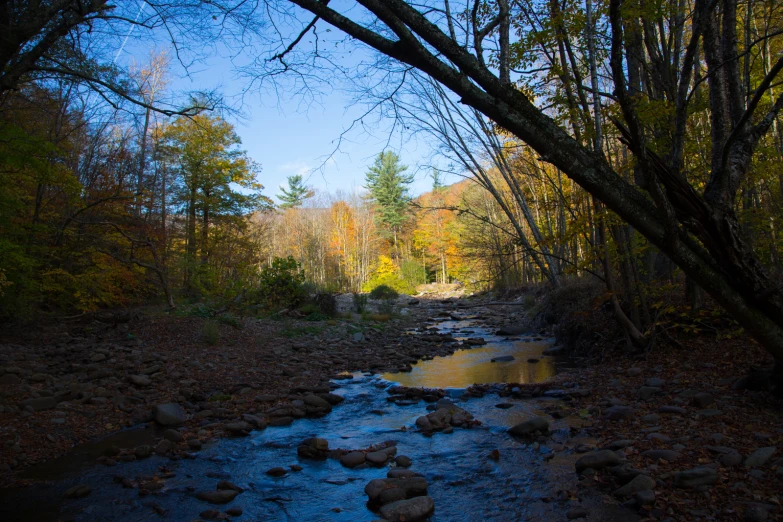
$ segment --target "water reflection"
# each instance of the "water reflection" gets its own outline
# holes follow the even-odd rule
[[[470,349],[458,350],[452,355],[418,362],[409,373],[385,373],[382,378],[410,387],[451,388],[466,388],[473,384],[508,382],[515,383],[535,383],[544,381],[552,377],[555,373],[554,359],[541,355],[544,349],[551,345],[550,341],[517,342],[501,341],[490,341],[487,345]],[[491,362],[491,359],[511,354],[516,359],[506,362]],[[538,359],[538,362],[528,362],[529,359]]]

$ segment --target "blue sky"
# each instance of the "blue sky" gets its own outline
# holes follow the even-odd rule
[[[430,190],[432,183],[430,176],[432,155],[427,144],[412,137],[402,141],[399,134],[390,134],[391,122],[372,117],[368,119],[369,124],[342,135],[367,108],[363,106],[351,106],[349,94],[336,90],[308,104],[300,97],[266,91],[242,93],[247,87],[247,80],[237,77],[230,59],[216,55],[190,68],[187,75],[175,59],[171,64],[169,91],[183,93],[189,91],[219,89],[230,104],[240,108],[242,115],[230,115],[226,118],[233,124],[251,158],[263,166],[259,181],[265,186],[264,195],[272,197],[279,193],[279,187],[286,184],[286,177],[296,174],[304,175],[308,185],[319,191],[338,192],[361,191],[367,169],[377,155],[387,147],[398,153],[403,162],[416,177],[409,190],[416,195]],[[142,42],[134,42],[132,37],[116,60],[118,64],[134,62],[142,64],[149,58],[149,48]],[[446,183],[458,180],[446,178]]]

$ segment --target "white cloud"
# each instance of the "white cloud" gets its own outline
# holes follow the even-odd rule
[[[298,161],[288,162],[280,165],[278,168],[279,171],[288,175],[306,175],[310,173],[313,169],[305,162],[300,160],[296,160]]]

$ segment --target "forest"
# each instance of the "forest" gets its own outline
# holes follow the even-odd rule
[[[772,0],[144,0],[9,0],[0,2],[0,518],[8,520],[106,520],[191,519],[324,520],[499,520],[780,521],[783,430],[783,2]],[[249,151],[260,142],[272,158],[299,115],[314,119],[290,142],[286,164]],[[361,158],[361,180],[325,179],[350,155]],[[279,110],[278,119],[249,121],[256,107]]]
[[[312,291],[365,292],[384,281],[409,294],[421,283],[459,281],[473,290],[507,289],[538,282],[555,289],[575,279],[600,284],[630,348],[645,348],[658,337],[676,293],[696,312],[707,294],[780,360],[783,338],[778,226],[783,186],[780,73],[781,68],[780,7],[776,2],[610,2],[505,2],[433,6],[432,20],[404,2],[362,4],[369,18],[352,20],[320,2],[270,2],[263,17],[246,3],[156,3],[132,23],[121,9],[103,2],[49,2],[51,11],[11,2],[2,83],[2,226],[0,315],[7,321],[30,321],[41,315],[59,317],[160,300],[170,306],[207,300],[214,305],[259,299],[259,275],[277,259],[292,258]],[[241,31],[265,41],[268,58],[244,72],[260,82],[315,95],[329,76],[322,64],[361,43],[378,52],[358,64],[366,81],[344,69],[332,72],[337,80],[357,86],[362,101],[431,145],[442,169],[431,167],[432,191],[413,197],[403,151],[379,151],[362,189],[350,194],[313,193],[301,177],[292,177],[277,206],[263,187],[263,158],[248,158],[217,92],[197,92],[175,102],[166,91],[173,67],[204,56],[216,42],[242,51]],[[108,61],[111,35],[122,34],[128,24],[148,37],[167,29],[174,50],[153,52],[124,69]],[[350,36],[335,40],[335,53],[320,52],[302,38],[328,23]],[[282,24],[291,29],[291,39],[268,40],[268,31]],[[459,176],[464,181],[442,187],[443,174]],[[374,15],[385,29],[365,31]],[[307,10],[316,16],[296,31]]]

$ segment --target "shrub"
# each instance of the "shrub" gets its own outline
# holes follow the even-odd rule
[[[388,301],[397,299],[399,295],[398,291],[391,287],[387,285],[381,284],[372,289],[369,295],[371,299],[380,300],[386,300]]]
[[[261,272],[259,278],[258,293],[260,300],[264,302],[271,307],[283,307],[294,306],[300,303],[305,297],[303,289],[304,275],[299,264],[291,255],[286,258],[275,258],[270,265],[265,267]]]

